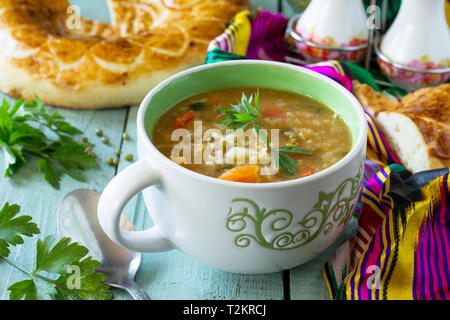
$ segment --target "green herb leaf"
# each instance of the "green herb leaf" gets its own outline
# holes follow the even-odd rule
[[[20,300],[24,297],[24,300],[37,300],[37,292],[34,280],[24,280],[19,282],[18,282],[10,286],[9,286],[8,290],[10,290],[10,297],[9,295],[10,300]]]
[[[23,148],[23,146],[19,145],[13,145],[9,146],[5,146],[3,147],[4,155],[4,160],[6,164],[7,169],[5,171],[4,175],[5,177],[9,177],[16,173],[20,166],[24,163],[26,163],[26,160],[22,152]]]
[[[217,112],[225,117],[216,122],[236,130],[243,130],[251,125],[258,135],[270,150],[270,143],[267,134],[261,129],[264,125],[260,111],[259,105],[260,99],[259,88],[253,98],[253,95],[248,98],[243,92],[241,101],[238,105],[233,104],[229,107],[232,109],[227,109],[217,108]],[[297,161],[285,153],[312,155],[312,153],[308,151],[293,147],[282,147],[277,152],[273,152],[273,156],[278,157],[280,167],[286,172],[291,175],[296,175],[296,170],[295,166]],[[253,101],[255,105],[251,105]]]
[[[53,296],[57,294],[56,288],[54,284],[36,279],[32,279],[30,280],[24,280],[16,283],[12,285],[7,289],[11,291],[10,294],[10,300],[20,300],[24,297],[24,300],[52,300]]]
[[[52,165],[49,160],[45,159],[46,158],[42,158],[38,160],[39,170],[42,174],[43,173],[46,180],[52,187],[58,190],[60,187],[60,182],[62,175],[62,171]]]
[[[33,273],[43,270],[52,273],[65,274],[67,267],[73,263],[78,261],[86,255],[88,254],[88,249],[75,243],[70,243],[70,238],[62,238],[58,243],[54,244],[55,240],[53,237],[49,236],[42,240],[38,240],[37,245],[36,268]]]
[[[289,153],[294,154],[309,155],[313,155],[313,153],[305,150],[294,147],[287,146],[285,147],[279,148],[279,152]]]
[[[19,217],[16,217],[20,211],[20,207],[17,205],[9,205],[7,202],[0,211],[0,256],[6,257],[10,254],[9,245],[16,245],[21,244],[25,241],[22,236],[32,237],[34,233],[39,235],[40,231],[35,223],[31,222],[32,217],[24,215]]]
[[[257,91],[257,92],[255,96],[255,107],[257,111],[257,113],[261,116],[259,105],[259,101],[260,93],[258,88]]]
[[[234,129],[240,131],[244,131],[249,125],[250,127],[250,123],[243,123],[236,125],[234,128]]]
[[[8,263],[28,275],[31,279],[20,281],[8,287],[11,300],[51,300],[56,299],[79,300],[83,299],[96,300],[103,300],[113,298],[108,285],[102,283],[107,279],[105,275],[96,271],[100,263],[87,256],[89,250],[77,243],[71,243],[70,238],[63,238],[57,242],[51,235],[37,242],[35,271],[28,271],[6,258],[10,252],[7,246],[20,244],[24,242],[22,236],[31,236],[40,232],[35,223],[30,222],[31,216],[17,216],[20,210],[19,206],[6,203],[0,213],[0,261]],[[52,274],[51,278],[47,278],[47,274]],[[39,272],[45,271],[45,276]]]
[[[295,175],[296,174],[296,170],[295,166],[297,162],[296,160],[287,155],[282,153],[278,153],[279,159],[279,166],[287,173],[291,175]]]
[[[82,172],[81,170],[73,169],[68,169],[68,170],[64,172],[73,179],[80,182],[87,182],[87,178],[85,176]]]
[[[258,135],[264,142],[269,148],[270,150],[270,143],[267,136],[265,132],[258,127],[260,126],[256,126],[254,127]]]
[[[237,105],[232,104],[230,107],[235,111],[239,113],[243,110]]]
[[[296,173],[296,169],[295,165],[297,164],[297,161],[285,153],[297,154],[306,155],[312,155],[314,154],[310,152],[305,150],[290,146],[286,146],[286,147],[279,148],[277,153],[279,156],[279,164],[282,169],[287,173],[291,175],[295,175]]]
[[[103,283],[106,279],[105,275],[96,271],[100,264],[99,262],[94,260],[90,257],[85,257],[88,253],[88,249],[80,244],[71,242],[71,238],[62,238],[55,245],[55,240],[52,236],[48,236],[42,240],[38,240],[37,245],[36,269],[31,273],[35,275],[40,271],[44,271],[60,275],[55,281],[46,281],[54,286],[55,290],[52,298],[56,299],[73,300],[79,300],[83,299],[94,300],[100,300],[111,299],[112,295],[107,285]]]
[[[55,297],[58,300],[108,300],[112,298],[112,295],[110,291],[109,286],[103,283],[106,279],[105,275],[96,271],[100,264],[98,261],[93,260],[89,257],[78,262],[74,262],[69,270],[74,273],[66,273],[56,280],[56,287],[57,293]],[[75,277],[76,268],[79,268],[80,272],[79,288],[77,285]],[[71,288],[68,287],[67,283],[71,283]],[[72,281],[71,278],[75,278]]]
[[[219,114],[225,116],[216,123],[225,124],[229,128],[240,130],[247,127],[252,126],[259,132],[259,127],[263,127],[262,117],[259,111],[259,90],[257,91],[255,101],[255,105],[252,105],[253,99],[253,95],[248,98],[243,92],[241,102],[237,104],[232,104],[229,109],[218,108],[216,109]]]
[[[236,120],[239,122],[252,122],[253,120],[253,119],[252,115],[248,114],[239,114],[239,113],[234,115]]]
[[[245,108],[252,117],[256,117],[259,118],[260,116],[260,115],[256,110],[251,104],[251,103],[253,99],[252,95],[249,100],[243,98],[246,96],[244,95],[241,103],[245,106]]]
[[[54,284],[36,279],[35,278],[30,280],[24,280],[16,283],[8,287],[8,290],[10,290],[10,300],[20,300],[24,297],[24,300],[52,300],[52,297],[57,294],[56,288]]]
[[[105,275],[96,271],[100,264],[99,262],[94,260],[90,257],[85,257],[88,253],[88,249],[76,243],[71,243],[70,238],[63,238],[55,244],[55,239],[51,236],[47,236],[42,240],[38,240],[37,245],[36,269],[28,274],[33,278],[30,280],[25,280],[14,284],[9,287],[11,300],[18,300],[20,299],[31,300],[105,300],[113,298],[109,286],[103,283],[107,279]],[[39,273],[41,270],[59,276],[54,280],[48,278]]]
[[[62,166],[66,169],[80,169],[97,168],[99,165],[97,161],[84,152],[84,145],[73,145],[67,144],[58,146],[55,151],[51,155],[53,159],[54,159]]]
[[[60,181],[63,175],[66,174],[78,180],[86,180],[80,171],[100,166],[95,159],[87,155],[84,151],[88,146],[92,147],[92,144],[75,141],[74,137],[82,132],[70,124],[57,111],[49,114],[45,110],[45,106],[36,95],[36,100],[32,102],[26,102],[22,99],[18,100],[12,107],[5,98],[0,107],[0,147],[5,155],[5,177],[11,177],[17,172],[19,168],[27,163],[28,158],[33,157],[38,159],[40,172],[44,174],[45,179],[57,190],[60,186]]]

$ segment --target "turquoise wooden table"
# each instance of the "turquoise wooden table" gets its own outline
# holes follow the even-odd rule
[[[340,239],[330,248],[320,256],[309,263],[288,271],[264,275],[244,275],[222,272],[199,263],[176,250],[154,254],[143,254],[142,263],[135,281],[143,287],[152,299],[242,299],[269,300],[292,299],[329,299],[328,291],[322,275],[322,268],[329,255],[353,232],[354,226],[350,224]],[[24,168],[12,179],[0,178],[0,205],[6,202],[19,204],[22,208],[22,213],[32,216],[41,229],[41,237],[51,234],[57,236],[56,212],[60,202],[66,194],[75,189],[86,188],[101,192],[110,179],[129,164],[123,157],[127,152],[136,156],[136,124],[137,106],[115,110],[95,111],[79,111],[63,109],[57,110],[74,125],[84,131],[84,135],[92,142],[96,144],[95,151],[101,163],[101,168],[88,171],[89,181],[85,183],[77,182],[69,178],[64,178],[59,191],[52,189],[44,180],[38,172],[37,165]],[[125,208],[125,212],[139,231],[145,229],[152,225],[141,196],[137,195]],[[109,21],[106,6],[103,0],[73,0],[72,2],[80,6],[82,14],[87,17]],[[13,249],[10,259],[30,269],[34,262],[36,237],[24,240],[26,244]],[[8,299],[9,293],[7,288],[13,283],[24,279],[24,274],[5,263],[0,264],[0,299]],[[283,10],[284,15],[291,16],[294,12],[293,7],[285,0],[280,4],[277,0],[255,1],[251,2],[253,9],[260,7],[273,11]],[[106,158],[113,156],[115,149],[122,149],[122,156],[118,168],[107,165]],[[94,132],[101,127],[110,140],[108,145],[103,144]],[[115,299],[130,299],[128,295],[118,290],[114,290]],[[130,136],[130,140],[123,140],[122,135],[125,130]],[[0,163],[3,163],[3,155],[0,153]]]

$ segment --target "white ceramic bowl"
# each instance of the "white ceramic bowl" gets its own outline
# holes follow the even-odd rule
[[[269,273],[295,267],[317,256],[335,241],[344,229],[353,212],[359,194],[366,149],[367,129],[366,119],[362,108],[352,94],[333,80],[307,69],[282,63],[246,60],[216,63],[197,67],[180,73],[166,80],[152,90],[141,104],[137,120],[138,132],[138,161],[122,171],[108,184],[101,197],[98,210],[100,223],[107,235],[118,244],[135,251],[152,252],[176,248],[201,262],[226,271],[242,273]],[[302,93],[316,99],[340,113],[352,132],[353,146],[350,152],[336,164],[311,176],[291,181],[257,184],[229,182],[202,175],[178,165],[161,154],[151,142],[152,128],[161,114],[180,101],[195,94],[220,88],[249,86],[279,89]],[[127,201],[135,194],[141,190],[154,225],[151,229],[139,232],[126,233],[119,230],[119,217]]]

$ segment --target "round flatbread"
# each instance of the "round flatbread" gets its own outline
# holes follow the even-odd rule
[[[12,96],[33,100],[36,93],[45,104],[82,109],[112,108],[139,104],[149,90],[166,78],[184,69],[203,63],[208,43],[222,32],[235,14],[247,7],[247,0],[108,0],[112,24],[84,19],[67,0],[0,0],[0,90]]]

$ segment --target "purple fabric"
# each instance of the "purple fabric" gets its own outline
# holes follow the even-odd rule
[[[268,11],[260,11],[257,18],[251,20],[252,30],[247,55],[247,59],[256,59],[277,61],[281,62],[285,62],[285,56],[287,55],[288,49],[286,42],[284,40],[284,35],[288,20],[280,13],[274,14]]]

